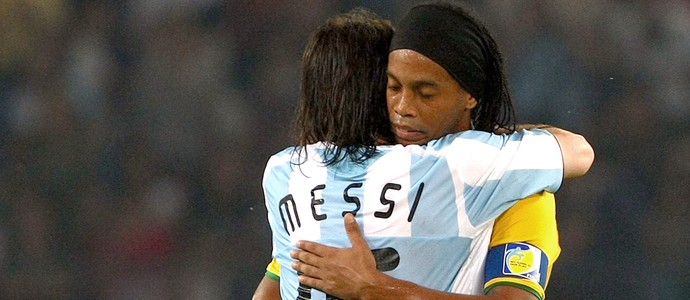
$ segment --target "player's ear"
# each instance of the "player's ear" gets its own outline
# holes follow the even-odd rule
[[[468,96],[469,97],[467,100],[465,109],[466,108],[467,110],[471,110],[473,109],[477,106],[478,102],[473,96],[469,95]]]

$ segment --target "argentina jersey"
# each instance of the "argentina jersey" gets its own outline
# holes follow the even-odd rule
[[[477,131],[468,131],[447,136],[423,146],[379,146],[375,156],[362,164],[346,161],[325,168],[322,163],[324,144],[318,143],[306,147],[300,157],[291,147],[271,157],[265,169],[263,184],[269,221],[273,234],[273,255],[281,266],[281,294],[284,299],[328,299],[323,292],[299,285],[296,271],[292,269],[289,253],[298,240],[310,240],[337,247],[351,247],[343,223],[344,214],[353,213],[377,260],[377,267],[389,275],[437,290],[452,292],[481,290],[482,269],[493,220],[517,200],[544,190],[555,192],[561,184],[563,169],[561,152],[556,139],[544,129],[505,135],[495,135]]]

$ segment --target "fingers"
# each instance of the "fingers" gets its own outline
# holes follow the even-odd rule
[[[298,272],[298,281],[302,284],[313,288],[322,289],[323,281],[318,275],[319,269],[315,267],[302,263],[298,261],[294,261],[292,264],[292,268]]]
[[[368,244],[362,235],[360,228],[352,214],[349,213],[344,216],[344,223],[347,234],[352,244],[353,248],[360,248],[364,247],[368,248]],[[300,249],[312,253],[319,257],[327,257],[340,248],[327,246],[316,242],[304,240],[300,240],[295,245]]]
[[[361,233],[360,229],[353,215],[351,214],[345,214],[344,221],[347,234],[352,244],[352,248],[368,248],[368,245],[366,241],[363,237]]]
[[[293,261],[291,265],[292,268],[297,271],[300,276],[302,276],[316,279],[320,279],[320,270],[319,268],[312,265],[310,265],[301,261]]]
[[[319,279],[304,275],[298,275],[298,279],[300,283],[309,287],[315,288],[318,289],[323,289],[322,284],[323,286],[323,281]]]
[[[307,264],[312,265],[318,266],[320,264],[321,258],[320,256],[310,252],[301,250],[299,249],[295,249],[297,250],[292,250],[290,253],[291,258],[302,262]]]
[[[296,243],[296,245],[298,248],[308,252],[312,253],[317,256],[322,257],[326,257],[332,251],[336,249],[336,248],[328,246],[312,241],[301,240]]]
[[[291,257],[296,260],[292,262],[291,267],[298,272],[298,279],[300,283],[313,288],[322,289],[323,281],[321,277],[321,271],[317,264],[320,263],[321,258],[311,253],[300,250],[293,250],[290,254]]]

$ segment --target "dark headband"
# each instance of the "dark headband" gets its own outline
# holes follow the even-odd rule
[[[487,55],[486,47],[478,27],[474,20],[463,12],[449,6],[429,5],[421,5],[411,9],[407,15],[397,24],[391,45],[390,51],[398,49],[409,49],[417,52],[429,58],[441,66],[466,90],[478,100],[484,96],[484,89],[486,78],[485,64]]]

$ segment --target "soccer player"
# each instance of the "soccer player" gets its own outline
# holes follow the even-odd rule
[[[489,122],[482,121],[485,120],[497,117],[497,116],[494,112],[493,116],[490,110],[499,111],[493,108],[481,110],[484,114],[479,117],[475,116],[471,116],[470,112],[477,106],[477,101],[471,96],[473,95],[463,91],[456,81],[455,85],[459,88],[454,91],[453,90],[450,94],[456,96],[465,94],[466,97],[458,99],[458,97],[452,98],[455,100],[461,104],[459,104],[446,101],[446,104],[451,104],[451,106],[442,108],[446,110],[437,111],[432,113],[427,113],[427,116],[431,115],[436,116],[447,117],[455,121],[448,122],[447,120],[442,120],[437,124],[443,124],[444,121],[449,124],[457,122],[459,124],[467,124],[466,128],[440,128],[444,125],[434,127],[432,126],[427,128],[415,128],[415,130],[409,130],[414,127],[409,125],[401,126],[396,126],[397,137],[400,141],[410,143],[424,143],[428,142],[430,138],[435,138],[446,133],[469,129],[470,119],[474,119],[478,124],[484,128],[493,128],[493,124]],[[323,81],[324,79],[326,85],[321,85],[321,86],[313,84],[311,85],[307,85],[305,86],[320,87],[314,90],[322,91],[324,93],[323,97],[312,97],[312,99],[317,99],[316,103],[306,104],[303,102],[302,105],[301,117],[311,114],[313,116],[306,118],[299,118],[303,121],[310,118],[319,118],[320,120],[325,119],[324,116],[328,116],[328,113],[323,114],[324,110],[325,112],[332,111],[335,109],[332,107],[338,108],[339,114],[335,114],[334,120],[329,121],[331,124],[335,123],[335,125],[331,125],[317,124],[319,122],[312,122],[315,121],[311,119],[312,123],[306,122],[301,125],[307,125],[311,124],[311,126],[305,126],[305,128],[310,128],[312,129],[321,127],[326,128],[334,126],[339,127],[338,124],[342,122],[347,123],[357,121],[357,119],[353,119],[346,117],[348,116],[343,117],[342,115],[348,115],[342,112],[350,112],[350,110],[341,110],[344,108],[348,108],[347,104],[354,104],[349,102],[358,101],[367,102],[360,99],[373,99],[376,97],[349,97],[346,95],[350,95],[354,96],[357,92],[353,92],[352,90],[342,90],[337,93],[335,93],[327,88],[323,88],[326,87],[340,86],[342,88],[349,86],[352,87],[353,82],[347,82],[343,83],[341,79],[341,85],[336,84],[340,81],[335,80],[329,80],[332,75],[316,72]],[[361,150],[362,148],[357,148],[360,146],[370,146],[371,139],[372,135],[368,135],[368,141],[363,142],[359,145],[357,145],[358,142],[351,143],[358,140],[357,138],[353,138],[349,139],[343,137],[348,135],[339,135],[333,134],[326,136],[329,131],[327,130],[319,129],[318,132],[312,132],[310,138],[307,138],[308,141],[303,140],[302,146],[306,146],[307,143],[313,143],[320,140],[328,142],[323,150],[319,148],[315,153],[310,153],[310,155],[315,156],[322,159],[327,165],[331,165],[330,169],[326,168],[329,170],[338,170],[344,174],[349,174],[345,170],[341,170],[337,165],[341,164],[348,159],[343,158],[346,157],[352,157],[354,161],[359,161],[364,166],[368,165],[371,160],[381,161],[376,154],[376,148],[374,148],[374,152],[367,152],[370,148],[364,148],[365,150]],[[360,65],[356,65],[360,62],[351,62],[346,60],[338,62],[341,63],[349,62],[352,65],[348,65],[353,69],[344,68],[340,68],[331,66],[323,66],[322,70],[329,70],[326,72],[344,71],[341,73],[336,72],[337,76],[334,77],[338,79],[338,75],[341,78],[357,78],[356,74],[352,74],[347,72],[353,72],[353,70],[358,70],[365,69]],[[326,203],[324,199],[333,199],[325,197],[320,198],[316,197],[311,193],[312,216],[316,219],[330,215],[323,213],[316,213],[317,209],[323,207],[325,208]],[[391,108],[391,118],[394,124],[401,124],[400,120],[406,120],[410,116],[406,116],[407,113],[403,112],[403,106],[408,105],[404,103],[398,103],[398,107],[396,110],[395,105],[390,106]],[[283,211],[289,217],[291,213],[302,217],[302,214],[298,214],[299,208],[296,208],[296,210],[290,211],[289,205],[285,207],[285,211],[281,210],[279,211],[281,214],[281,220],[286,227],[283,229],[287,229],[287,225],[289,222],[291,226],[296,226],[291,222],[296,221],[289,218],[287,222],[284,218]],[[427,271],[428,270],[437,270],[437,277],[440,276],[444,276],[444,274],[448,275],[440,269],[436,269],[438,266],[439,261],[437,259],[435,264],[427,261],[428,264],[424,266],[420,266],[419,264],[415,265],[416,267],[420,267],[420,270],[424,270],[425,267]],[[418,202],[413,202],[411,209],[408,205],[409,213],[408,218],[410,224],[412,224],[412,228],[418,228],[424,229],[424,226],[417,227],[413,226],[416,224],[412,219],[417,208]],[[387,202],[391,210],[389,212],[391,215],[395,213],[396,210],[392,208],[397,204],[402,205],[397,202],[390,199],[385,198],[384,196],[389,195],[382,192],[380,196],[380,203],[383,204],[384,200],[393,202]],[[444,282],[446,283],[436,285],[436,287],[441,290],[448,290],[447,286],[451,285],[450,281],[453,279],[452,276],[446,276],[449,278],[439,278],[438,282]],[[397,72],[394,66],[390,72],[393,81],[398,80],[403,81],[405,74],[410,74],[403,72]],[[298,166],[295,166],[295,170],[304,169],[309,165],[310,165],[308,157],[303,157],[304,161],[297,161],[294,163]],[[298,201],[294,194],[289,193],[290,197],[288,198],[281,198],[281,200],[285,200],[283,204],[292,204],[297,205]],[[580,169],[576,172],[573,173],[569,172],[565,175],[580,175],[585,172],[592,160],[589,160],[588,165],[586,162],[582,165],[586,165],[585,169]],[[473,227],[471,224],[465,224],[470,226],[468,226],[467,230],[471,231],[475,230],[480,227],[482,227],[481,231],[485,234],[483,235],[486,236],[486,229],[491,227],[489,226],[474,226],[474,228],[470,229],[469,228]],[[356,197],[351,198],[344,198],[346,203],[358,203],[357,208],[359,208],[360,200]],[[333,103],[323,100],[329,97],[333,98],[333,95],[336,95],[340,101],[335,106]],[[434,82],[436,83],[440,83],[443,88],[446,84],[450,83],[451,87],[455,79],[448,77],[449,80]],[[384,129],[378,129],[378,131],[367,130],[364,127],[365,131],[363,132],[375,132],[374,136],[379,136],[387,130]],[[366,223],[367,217],[366,205],[367,201],[363,201],[360,203],[364,203],[362,207],[363,213],[363,218]],[[585,161],[590,158],[587,153],[591,154],[591,149],[586,146],[584,150],[585,154],[581,157],[585,157]],[[391,89],[393,90],[389,89],[389,99],[395,99],[395,92],[396,86]],[[422,194],[423,184],[420,186],[418,186],[417,192],[419,197],[414,199],[420,200]],[[580,137],[571,135],[562,142],[566,142],[568,140],[572,142],[571,138],[582,141]],[[328,184],[324,184],[323,188],[314,189],[312,192],[315,190],[320,193],[321,192],[326,192]],[[357,43],[351,44],[348,47],[347,44],[340,48],[334,48],[337,49],[345,49],[352,48],[352,45],[360,45],[363,43]],[[415,241],[416,247],[423,247],[424,242],[419,240],[411,239]],[[334,39],[338,39],[340,37],[338,35],[331,32],[330,34],[324,34],[324,36],[329,36]],[[433,216],[435,213],[439,215],[438,218],[444,214],[437,212],[432,212],[426,211],[427,216]],[[370,86],[373,83],[372,91],[374,89],[377,82],[376,80],[370,80],[368,81],[363,81],[369,83]],[[385,219],[392,217],[390,215],[386,218],[384,218],[386,213],[377,211],[382,214],[378,214],[379,219]],[[436,142],[431,142],[427,148],[436,149],[431,145],[439,145],[439,141],[434,141]],[[429,272],[419,271],[420,276],[427,276],[432,277]],[[345,125],[340,128],[344,128],[338,133],[349,132],[347,129],[349,125]],[[556,137],[557,136],[564,133],[559,130],[552,127],[551,131],[557,132]],[[375,229],[377,228],[375,224],[377,220],[376,218],[377,214],[374,211],[374,217],[372,223]],[[329,148],[328,146],[343,146],[347,147],[351,145],[358,146],[344,149],[341,147],[333,147]],[[490,215],[491,214],[495,214],[502,209],[497,209],[496,211],[484,212]],[[434,83],[433,79],[432,81],[426,82],[415,82],[415,84],[421,84]],[[393,191],[399,191],[404,188],[400,187],[400,189],[385,190],[392,193],[396,193]],[[327,231],[338,232],[335,228],[333,229],[326,230],[322,227],[321,231]],[[474,253],[471,255],[478,255],[482,258],[479,262],[483,262],[483,256],[478,253]],[[413,274],[407,272],[406,276],[400,276],[403,278],[407,278]],[[454,286],[461,282],[456,279],[452,283]],[[379,175],[376,176],[372,175],[371,176],[367,175],[366,178],[378,178]],[[472,249],[482,249],[485,253],[487,248],[475,247]],[[406,264],[410,264],[410,262],[403,262],[401,257],[400,265]],[[482,220],[486,216],[478,216],[483,214],[479,213],[477,217]],[[355,40],[347,40],[346,39],[342,42],[355,42]],[[357,35],[353,33],[349,35],[350,39]],[[360,124],[365,124],[369,121],[364,121],[362,122],[354,122]],[[433,197],[432,201],[439,201],[438,197]],[[307,64],[307,54],[305,54],[305,67]],[[478,107],[482,108],[482,104],[489,102],[487,101],[481,104],[481,100]],[[315,110],[308,112],[310,104],[313,109]],[[379,225],[379,227],[385,228],[390,225]],[[435,189],[433,186],[431,187],[428,185],[431,183],[427,183],[427,189],[431,188]],[[391,64],[392,64],[394,56],[392,52],[391,57]],[[344,189],[341,193],[349,195]],[[400,86],[404,91],[404,82]],[[381,176],[381,180],[385,180],[386,176]],[[266,189],[268,193],[272,189],[268,187]],[[364,193],[364,198],[367,199],[366,190]],[[469,238],[473,242],[480,239],[475,239]],[[421,74],[427,74],[430,72],[424,73],[423,67]],[[367,84],[357,81],[364,86],[368,85]],[[373,107],[377,107],[374,101],[368,103],[374,103]],[[271,175],[269,172],[269,168],[267,168],[267,175]],[[408,171],[413,175],[412,170],[408,168]],[[426,283],[430,286],[434,286],[433,283]],[[365,233],[367,230],[367,225],[365,222]],[[428,89],[431,87],[423,86],[424,89]],[[346,76],[342,76],[345,74],[350,74],[350,77]],[[331,86],[327,85],[332,82],[335,83]],[[395,153],[394,148],[389,152]],[[499,81],[498,85],[502,85],[502,81]],[[444,258],[441,262],[441,264],[446,261]],[[365,77],[360,77],[360,79],[366,79],[366,75]],[[315,105],[320,102],[322,106]],[[566,148],[564,148],[564,156],[566,153]],[[409,194],[411,200],[412,198],[413,194]],[[397,70],[407,69],[407,67],[402,68]],[[353,188],[352,191],[358,190],[357,188]],[[420,154],[416,152],[412,154],[414,155]],[[275,230],[276,228],[274,226],[274,232],[281,230]],[[400,274],[406,274],[403,272],[401,272],[398,270]],[[362,92],[361,88],[356,91]],[[485,96],[490,95],[490,92],[488,92]],[[429,134],[428,140],[425,135]],[[386,157],[384,154],[381,158],[382,159]],[[353,30],[353,28],[346,28],[349,30]],[[365,118],[365,120],[372,120],[369,118]],[[290,160],[283,158],[286,162]],[[370,171],[366,168],[359,171],[365,170]],[[308,227],[310,226],[302,225],[302,227]],[[400,232],[393,232],[394,235]],[[393,270],[392,273],[396,273],[396,270]],[[347,23],[349,22],[341,22],[341,26],[343,23]],[[439,73],[443,73],[443,69],[441,68],[441,72]],[[305,76],[309,76],[306,74],[309,72],[305,72]],[[452,114],[457,112],[457,116]],[[462,230],[459,226],[457,230]],[[457,266],[457,264],[449,263],[453,265]],[[308,289],[304,289],[306,294]],[[314,53],[318,53],[318,50],[313,52]],[[358,57],[358,59],[363,59],[362,57]],[[448,97],[446,96],[439,97],[439,98]],[[459,122],[456,120],[465,120]],[[438,175],[438,177],[443,177],[442,175]],[[325,218],[319,221],[325,221]],[[478,270],[474,273],[480,273]],[[273,180],[272,185],[276,182]],[[445,76],[449,76],[447,72]],[[303,100],[304,102],[305,98],[303,95]],[[383,148],[379,147],[379,151]],[[271,182],[267,180],[265,183]],[[383,249],[387,249],[391,247],[387,247]],[[357,25],[362,26],[362,23]],[[459,110],[463,113],[458,113]],[[334,179],[329,179],[330,180],[336,181]],[[322,186],[319,183],[318,187]],[[405,237],[400,239],[405,240]],[[424,261],[424,258],[419,260]],[[433,94],[431,98],[435,97]],[[395,118],[399,121],[393,120]],[[473,260],[478,261],[476,258]],[[433,76],[428,78],[434,78]],[[419,91],[415,91],[415,93],[419,92]],[[358,114],[361,116],[364,114]],[[435,133],[434,130],[438,130]],[[443,132],[447,130],[449,132]],[[341,140],[343,142],[337,142]],[[307,149],[302,151],[308,151]],[[457,150],[461,152],[463,150]],[[345,152],[337,152],[339,151],[343,151]],[[390,171],[393,171],[392,167]],[[397,187],[395,184],[393,187]],[[409,236],[407,240],[410,240]],[[385,243],[381,244],[385,246]],[[427,248],[433,248],[432,246]],[[455,256],[461,256],[460,254]],[[403,270],[403,267],[399,268]],[[311,291],[307,292],[311,294]],[[383,147],[387,150],[388,148]],[[344,195],[340,198],[345,197]],[[321,223],[326,224],[327,222]],[[456,94],[451,94],[454,92]],[[493,103],[489,105],[494,105]],[[334,127],[330,129],[335,129]],[[420,129],[425,129],[421,131]],[[372,153],[368,155],[367,153]],[[566,172],[568,169],[566,167]],[[368,180],[364,182],[369,182]],[[413,72],[420,71],[418,70]],[[414,164],[411,165],[414,167]],[[339,230],[342,232],[342,229]],[[339,20],[343,21],[343,19]],[[324,51],[323,49],[320,51]],[[409,69],[411,70],[415,68]],[[424,92],[424,90],[420,91]],[[321,115],[317,114],[321,113]],[[373,163],[374,165],[377,163]],[[430,253],[434,251],[430,251]],[[420,280],[423,281],[424,279]],[[333,30],[333,28],[330,29]],[[306,52],[309,53],[309,51]],[[371,66],[368,67],[371,68]],[[501,77],[502,80],[502,74]],[[425,94],[421,93],[419,94]],[[509,105],[509,99],[508,102]],[[316,203],[316,205],[313,204]]]

